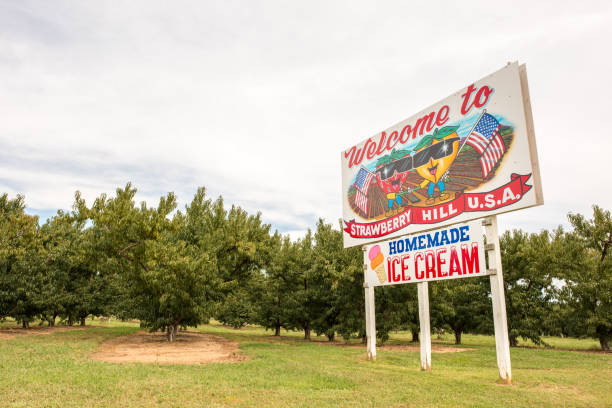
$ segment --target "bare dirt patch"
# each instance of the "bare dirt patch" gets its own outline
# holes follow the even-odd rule
[[[239,353],[238,343],[224,338],[197,332],[181,331],[174,342],[168,342],[165,335],[161,333],[154,333],[140,332],[129,335],[117,337],[102,343],[98,351],[92,354],[93,360],[116,363],[136,362],[166,364],[203,364],[215,362],[237,362],[247,359]]]
[[[33,327],[26,329],[19,327],[4,327],[0,328],[0,340],[10,340],[20,336],[37,335],[48,335],[54,333],[70,331],[75,330],[83,330],[87,328],[91,328],[92,326],[81,327],[81,326],[44,326],[40,327]]]

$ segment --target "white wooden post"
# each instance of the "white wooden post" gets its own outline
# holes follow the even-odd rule
[[[507,384],[511,384],[511,367],[508,332],[505,300],[503,275],[498,232],[497,216],[493,215],[484,219],[483,224],[485,228],[487,243],[487,249],[489,264],[489,269],[491,270],[490,281],[492,300],[494,326],[498,367],[501,381]]]
[[[367,350],[367,356],[368,360],[376,360],[376,334],[375,311],[374,287],[370,287],[367,282],[366,274],[368,261],[366,253],[367,246],[363,246],[364,256],[364,281],[365,303],[366,332]]]
[[[429,305],[428,286],[428,282],[417,283],[420,330],[420,347],[421,369],[425,371],[431,371],[431,339],[430,320]]]
[[[366,286],[365,289],[365,297],[366,319],[367,354],[368,360],[376,360],[376,331],[375,314],[374,291],[374,287]]]

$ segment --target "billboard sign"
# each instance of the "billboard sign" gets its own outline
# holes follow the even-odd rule
[[[360,245],[465,221],[542,204],[543,202],[525,67],[513,63],[459,91],[415,115],[341,152],[344,247]]]
[[[364,246],[365,280],[369,286],[379,286],[481,276],[490,274],[486,267],[481,222],[477,221],[470,222],[393,239],[371,245]]]

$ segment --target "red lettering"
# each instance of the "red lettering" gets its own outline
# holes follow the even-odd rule
[[[408,273],[409,268],[409,264],[408,264],[410,256],[408,255],[407,255],[402,258],[401,262],[402,280],[404,281],[408,281],[411,279]]]
[[[344,152],[345,159],[348,159],[348,169],[363,162],[364,156],[369,160],[387,151],[391,151],[398,143],[404,144],[418,136],[422,136],[425,132],[429,132],[436,126],[441,126],[449,120],[449,114],[450,110],[448,105],[444,105],[436,112],[432,112],[418,119],[414,125],[405,125],[399,133],[396,129],[388,135],[385,131],[381,132],[378,142],[371,138],[367,139],[361,148],[354,146]],[[480,103],[485,103],[492,90],[488,88],[486,89],[481,89],[477,94],[476,106],[481,106]],[[468,102],[464,99],[464,105]],[[470,96],[466,97],[469,101]],[[471,108],[471,104],[467,109]],[[473,88],[470,93],[474,90]]]
[[[458,258],[458,254],[455,246],[451,246],[450,260],[449,273],[449,277],[452,277],[456,272],[458,275],[462,275],[461,266]]]
[[[422,136],[425,131],[429,132],[433,129],[434,125],[434,112],[432,112],[427,115],[423,117],[418,119],[414,126],[412,130],[412,139],[416,138],[417,135]]]
[[[389,137],[387,141],[386,150],[392,150],[398,142],[398,133],[397,131],[393,131],[389,136]],[[392,141],[393,139],[393,143]]]
[[[488,87],[489,86],[484,86],[477,91],[474,100],[470,102],[472,95],[476,89],[472,83],[467,89],[466,93],[462,94],[463,100],[461,108],[461,113],[465,115],[470,111],[473,106],[479,108],[485,105],[488,101],[489,96],[493,93],[493,89]]]
[[[400,278],[400,274],[395,272],[397,271],[396,270],[395,265],[398,264],[399,266],[400,262],[400,261],[398,257],[393,257],[392,262],[391,260],[392,266],[392,274],[393,282],[399,282]]]
[[[437,250],[436,254],[437,268],[438,279],[439,278],[448,276],[448,272],[442,270],[442,265],[446,264],[446,260],[442,258],[442,255],[446,253],[446,248],[442,248],[442,249]]]
[[[438,112],[436,117],[436,121],[435,121],[437,126],[441,126],[448,121],[449,117],[448,116],[450,110],[448,106],[444,105],[445,106],[442,106]]]
[[[391,282],[392,281],[391,276],[391,258],[387,258],[387,277],[389,282]]]
[[[402,144],[406,144],[404,143],[408,142],[411,131],[411,127],[410,125],[406,125],[402,130],[400,134],[400,143]],[[404,136],[405,134],[406,138],[404,140]]]
[[[469,103],[472,94],[475,89],[473,84],[472,84],[467,87],[466,93],[462,94],[463,100],[461,108],[461,112],[464,116],[471,109],[472,105],[473,104]]]
[[[461,244],[462,260],[462,264],[463,274],[470,273],[468,274],[476,273],[480,273],[479,267],[478,244],[474,242],[471,246],[471,250],[469,250],[467,244]]]
[[[377,148],[376,154],[379,155],[385,151],[385,144],[386,136],[386,132],[383,131],[380,138],[378,145],[378,150]]]
[[[432,278],[436,278],[435,258],[435,254],[434,251],[426,251],[425,256],[425,270],[426,278],[428,279]]]
[[[370,141],[370,139],[368,139],[363,147],[364,148],[359,149],[355,146],[352,147],[349,151],[344,153],[346,159],[350,156],[349,163],[348,167],[350,168],[354,165],[356,165],[360,164],[363,159],[365,151],[367,146]]]
[[[485,86],[481,88],[480,88],[477,94],[476,95],[474,102],[474,107],[475,105],[478,109],[479,108],[485,105],[488,101],[489,96],[493,93],[493,89],[488,87],[489,86]],[[484,100],[483,98],[484,95]]]
[[[424,278],[424,271],[419,269],[419,259],[423,260],[423,255],[421,252],[417,252],[415,255],[415,278],[420,280]]]
[[[376,152],[376,146],[377,148],[376,142],[372,142],[369,138],[364,147],[364,151],[365,150],[367,145],[367,153],[366,155],[368,160],[372,159],[375,156]],[[370,142],[369,146],[368,147],[368,142]]]

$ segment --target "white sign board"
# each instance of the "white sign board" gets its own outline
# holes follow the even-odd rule
[[[365,280],[369,286],[378,286],[471,277],[488,275],[485,263],[483,236],[481,222],[477,221],[472,221],[465,224],[458,224],[440,229],[389,240],[365,247]]]
[[[525,68],[513,63],[457,92],[413,116],[341,152],[344,247],[368,244],[373,242],[532,206],[543,203]]]

